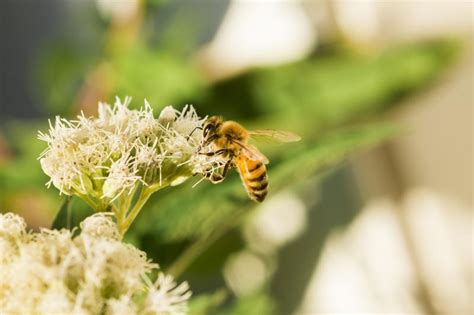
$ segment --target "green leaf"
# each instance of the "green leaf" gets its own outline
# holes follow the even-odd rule
[[[70,196],[65,196],[63,200],[63,202],[56,216],[53,221],[52,225],[52,229],[56,229],[58,230],[64,228],[71,229],[72,225],[72,212],[71,205],[72,197]]]
[[[153,200],[143,212],[138,224],[139,229],[152,231],[153,235],[162,243],[203,237],[223,225],[233,221],[236,214],[256,206],[255,202],[249,200],[238,176],[234,173],[229,175],[225,182],[215,186],[207,182],[202,183],[193,189],[188,185],[184,185],[175,189],[169,194],[157,194]],[[376,124],[343,130],[320,139],[315,145],[305,144],[292,149],[288,145],[288,152],[278,160],[271,164],[269,169],[270,197],[281,189],[298,182],[320,170],[338,163],[348,155],[356,150],[372,146],[393,136],[397,130],[394,126],[387,124]]]
[[[92,209],[80,199],[69,196],[65,196],[62,204],[54,220],[53,219],[52,229],[63,229],[61,228],[72,229],[78,226],[82,220],[94,213]]]
[[[222,289],[210,294],[202,294],[192,299],[189,304],[189,309],[188,313],[194,315],[204,315],[211,314],[212,311],[214,311],[223,303],[227,296],[226,290]]]
[[[85,49],[77,49],[76,45],[80,44],[76,42],[67,42],[58,42],[41,52],[40,61],[36,64],[35,73],[37,84],[37,93],[41,96],[48,111],[55,114],[63,115],[70,112],[72,102],[77,95],[78,91],[83,83],[84,78],[89,68],[93,66],[98,57],[92,45]]]
[[[259,118],[254,125],[258,128],[284,128],[311,136],[323,129],[341,126],[356,120],[374,116],[394,106],[397,101],[431,83],[441,75],[457,54],[460,45],[454,40],[438,39],[426,42],[406,44],[388,48],[382,52],[363,55],[357,55],[345,53],[337,53],[322,55],[316,55],[308,59],[289,64],[274,67],[258,69],[215,84],[205,102],[205,112],[211,113],[216,112],[231,119],[252,119]]]
[[[10,190],[23,191],[27,188],[35,188],[42,187],[47,181],[47,177],[43,172],[37,159],[41,152],[45,149],[45,144],[37,139],[37,131],[45,127],[45,122],[41,123],[35,120],[22,121],[16,120],[12,120],[7,122],[0,127],[0,132],[4,132],[9,147],[11,151],[15,152],[14,158],[8,160],[0,166],[0,188],[3,190],[11,189]],[[18,172],[19,168],[23,171]]]
[[[147,99],[154,108],[160,109],[169,104],[182,104],[190,99],[194,102],[201,97],[204,90],[204,84],[201,79],[198,71],[196,67],[188,61],[182,60],[171,54],[161,51],[157,52],[152,50],[141,42],[125,54],[120,54],[112,57],[110,65],[110,75],[114,78],[113,95],[132,95],[136,101],[135,105],[142,106],[144,99]]]
[[[264,293],[258,293],[251,295],[242,297],[226,309],[212,314],[217,315],[271,315],[275,313],[275,307],[274,303],[268,295]]]

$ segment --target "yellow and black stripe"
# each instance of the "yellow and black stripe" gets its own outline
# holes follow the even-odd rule
[[[265,198],[268,192],[268,180],[266,168],[262,162],[248,159],[244,157],[241,157],[235,160],[244,185],[250,198],[258,202],[262,202]]]

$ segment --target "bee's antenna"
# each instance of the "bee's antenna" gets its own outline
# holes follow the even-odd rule
[[[194,128],[191,132],[186,138],[186,141],[190,140],[189,139],[196,130],[198,129],[202,130],[202,127],[198,126]]]

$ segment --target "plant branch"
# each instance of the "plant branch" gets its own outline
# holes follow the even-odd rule
[[[122,236],[126,233],[129,228],[131,224],[135,219],[141,210],[144,205],[152,194],[153,193],[159,189],[153,189],[150,187],[142,187],[139,197],[137,201],[133,207],[128,213],[124,215],[125,219],[124,220],[120,219],[119,226],[119,230]],[[126,212],[126,208],[124,212],[125,213]],[[123,208],[122,211],[124,210]]]
[[[208,235],[200,237],[197,241],[188,247],[173,263],[166,271],[167,273],[172,275],[173,277],[178,278],[189,266],[192,262],[214,243],[226,233],[232,229],[240,224],[245,214],[247,214],[251,206],[246,205],[237,210],[234,215],[229,217],[227,222],[221,225],[215,230],[209,233]]]
[[[100,208],[99,207],[94,200],[93,200],[87,195],[86,195],[80,194],[82,195],[78,195],[81,199],[87,203],[95,212],[100,212]]]

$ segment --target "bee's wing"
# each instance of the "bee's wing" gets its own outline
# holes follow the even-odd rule
[[[300,136],[294,133],[287,131],[281,130],[267,129],[263,129],[261,130],[257,130],[249,131],[250,136],[253,137],[259,137],[268,138],[281,142],[295,142],[301,140]]]
[[[255,147],[247,143],[244,143],[240,141],[236,140],[231,140],[235,143],[239,145],[242,149],[244,155],[251,160],[256,160],[261,162],[264,164],[268,164],[269,162],[268,158],[264,155]]]

